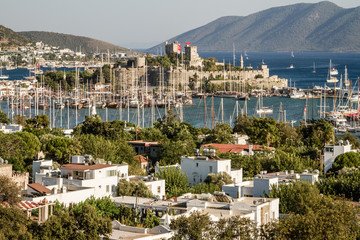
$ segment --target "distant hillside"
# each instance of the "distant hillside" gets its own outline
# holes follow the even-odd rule
[[[14,46],[25,45],[32,42],[31,40],[17,33],[12,30],[1,25],[0,26],[0,47],[7,47]]]
[[[97,48],[101,52],[105,52],[108,50],[113,52],[114,50],[127,53],[131,50],[118,46],[102,41],[86,37],[67,34],[58,33],[41,31],[28,31],[26,32],[20,32],[18,33],[36,42],[41,41],[47,44],[54,46],[58,46],[61,48],[68,48],[75,51],[77,49],[78,51],[81,45],[81,52],[92,53],[97,52]]]
[[[268,9],[245,17],[239,16],[229,16],[220,18],[203,26],[184,33],[173,38],[167,41],[191,42],[194,45],[198,46],[198,51],[232,51],[234,43],[237,51],[289,51],[292,49],[295,51],[326,51],[343,52],[360,51],[360,7],[349,9],[342,8],[330,2],[325,1],[314,4],[307,4],[303,3],[292,5]],[[161,46],[159,44],[148,51],[155,51]]]

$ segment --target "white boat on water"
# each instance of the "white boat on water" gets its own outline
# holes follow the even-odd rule
[[[306,92],[300,91],[292,91],[289,96],[290,98],[297,99],[302,98],[306,96],[305,93]]]
[[[294,65],[292,64],[290,64],[289,69],[293,69],[294,67]]]
[[[4,80],[9,78],[9,76],[7,75],[3,75],[2,72],[2,68],[0,68],[0,80]]]
[[[360,96],[357,94],[353,94],[350,98],[350,102],[358,102],[359,99],[360,101]]]
[[[329,69],[327,78],[327,82],[330,83],[337,83],[339,80],[335,77],[334,76],[338,74],[338,70],[332,66],[332,63],[330,58]]]
[[[261,115],[272,114],[273,112],[273,108],[263,106],[263,96],[261,93],[260,96],[259,95],[256,111],[256,113],[261,116]]]
[[[256,113],[260,115],[267,114],[271,114],[273,113],[273,109],[269,107],[263,107],[261,108],[256,110]]]

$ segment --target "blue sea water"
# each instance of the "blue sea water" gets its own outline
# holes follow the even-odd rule
[[[255,68],[263,62],[268,65],[270,71],[270,75],[277,75],[282,78],[286,78],[293,83],[299,88],[311,88],[316,85],[323,86],[326,82],[330,58],[333,64],[339,71],[339,76],[344,73],[345,66],[347,66],[349,77],[354,84],[360,73],[360,53],[333,53],[295,52],[292,58],[290,52],[276,53],[257,53],[247,52],[248,59],[244,58],[244,65],[247,66],[251,65]],[[318,114],[320,99],[315,99],[305,100],[280,97],[272,97],[268,98],[264,98],[264,106],[273,107],[273,114],[266,117],[273,117],[279,120],[279,113],[280,101],[283,108],[286,112],[286,119],[289,121],[294,119],[297,125],[304,116],[304,109],[307,104],[307,111],[306,113],[308,118],[318,118]],[[201,99],[193,99],[195,106],[183,106],[184,120],[197,127],[205,126],[205,114],[204,101]],[[134,123],[138,123],[138,114],[137,109],[129,109],[129,119],[127,109],[106,109],[97,109],[97,112],[103,120],[128,120]],[[224,111],[224,121],[228,123],[232,124],[237,113],[241,113],[241,109],[244,108],[244,102],[227,98],[223,99]],[[76,126],[76,119],[75,110],[69,109],[69,124],[67,121],[67,109],[64,109],[61,116],[61,110],[55,110],[55,120],[52,120],[54,126],[64,128]],[[233,52],[199,52],[200,56],[204,58],[215,57],[220,61],[233,62]],[[9,71],[3,69],[3,74],[9,75],[11,80],[20,79],[29,75],[28,69],[17,69]],[[151,108],[146,108],[140,111],[140,126],[151,126]],[[220,108],[220,98],[214,98],[214,107],[215,123],[222,120]],[[210,96],[207,99],[206,117],[207,127],[212,127],[211,105],[212,103]],[[257,100],[255,97],[248,101],[248,114],[254,117]],[[89,113],[87,109],[78,110],[77,123],[82,122]],[[1,109],[11,117],[11,110],[8,106],[8,102],[4,101],[1,104]],[[164,109],[156,109],[156,119],[164,115]],[[29,110],[24,111],[25,115],[29,117],[34,115],[34,109],[31,109],[31,115]],[[236,65],[240,66],[240,53],[236,53]],[[332,107],[332,99],[328,99],[329,111]],[[50,110],[43,111],[38,112],[50,115]],[[317,73],[312,73],[314,61]],[[291,63],[295,67],[291,69],[289,67]],[[18,114],[20,110],[16,110],[13,114]],[[144,123],[142,123],[142,115],[144,115]]]

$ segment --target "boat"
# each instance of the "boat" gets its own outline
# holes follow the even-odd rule
[[[267,114],[271,114],[273,113],[273,109],[269,107],[263,107],[261,108],[256,110],[257,114],[262,115]]]
[[[292,64],[290,64],[289,69],[293,69],[294,67],[294,65]]]
[[[329,69],[327,78],[327,82],[330,83],[337,83],[339,80],[335,77],[332,76],[339,74],[338,73],[338,72],[332,65],[331,59],[330,58]]]
[[[297,90],[293,91],[289,94],[289,97],[294,99],[298,99],[306,97],[305,92],[301,91],[295,91]]]
[[[291,57],[294,58],[294,53],[292,49],[291,52]]]
[[[263,96],[264,95],[260,94],[258,100],[256,111],[256,112],[258,115],[262,115],[265,116],[267,114],[271,114],[273,113],[273,109],[272,108],[263,106]]]
[[[236,99],[237,97],[237,100],[245,101],[246,100],[250,100],[250,96],[247,94],[243,94],[245,93],[237,95]]]
[[[315,62],[313,64],[313,69],[312,73],[316,73]]]
[[[7,75],[3,75],[2,73],[2,69],[0,66],[0,80],[4,80],[9,78],[9,76]]]

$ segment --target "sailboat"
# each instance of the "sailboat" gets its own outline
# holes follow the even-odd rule
[[[257,114],[262,115],[271,114],[273,113],[273,109],[272,108],[263,106],[263,97],[262,90],[259,96],[256,110],[256,112]]]
[[[7,75],[3,75],[2,72],[2,67],[0,67],[0,79],[4,80],[9,78],[9,76]]]
[[[291,52],[291,57],[294,58],[294,53],[292,49]]]
[[[331,59],[330,58],[329,69],[327,78],[327,82],[330,83],[337,83],[339,80],[335,77],[333,77],[333,75],[337,75],[338,73],[338,72],[332,65]]]
[[[316,73],[315,62],[313,62],[313,69],[312,73]]]

